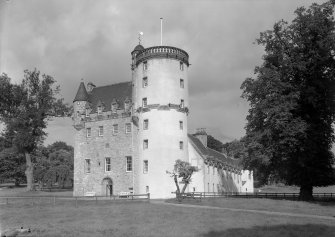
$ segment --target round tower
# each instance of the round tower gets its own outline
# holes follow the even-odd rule
[[[137,45],[132,53],[132,71],[134,114],[138,119],[137,149],[138,153],[138,174],[136,178],[138,193],[143,193],[150,192],[152,198],[166,198],[174,196],[171,192],[175,192],[176,188],[173,180],[166,171],[173,171],[174,165],[177,159],[188,161],[188,150],[187,121],[189,101],[188,96],[188,77],[189,57],[186,52],[178,48],[167,46],[158,46],[147,48]]]

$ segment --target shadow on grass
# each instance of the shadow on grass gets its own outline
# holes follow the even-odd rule
[[[257,226],[250,228],[234,228],[226,230],[220,231],[212,231],[200,236],[205,237],[279,237],[283,237],[290,236],[295,237],[301,236],[308,237],[312,237],[316,236],[321,237],[325,237],[334,236],[335,230],[335,226],[331,226],[315,224],[308,224],[304,225],[286,225],[264,226]]]

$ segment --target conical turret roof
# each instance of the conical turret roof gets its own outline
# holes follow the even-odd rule
[[[74,100],[73,102],[78,101],[88,101],[89,97],[88,93],[87,92],[85,86],[83,82],[81,82],[78,90]]]

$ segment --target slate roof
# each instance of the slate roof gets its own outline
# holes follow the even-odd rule
[[[204,146],[202,142],[197,138],[194,136],[190,134],[188,134],[189,140],[190,138],[191,143],[201,156],[205,159],[211,160],[214,161],[220,161],[235,168],[241,168],[239,164],[239,160],[233,159],[228,157],[224,154],[216,151],[210,148]]]
[[[93,88],[93,90],[88,94],[82,81],[79,88],[76,96],[74,100],[75,101],[81,100],[89,102],[89,107],[92,109],[91,113],[97,112],[97,106],[101,105],[104,107],[104,111],[110,111],[112,102],[115,101],[118,103],[118,109],[124,109],[124,102],[127,100],[131,101],[132,97],[132,82],[126,82]],[[82,88],[85,88],[84,92]]]
[[[140,45],[138,45],[134,48],[133,52],[136,51],[141,51],[145,49],[142,45],[138,44]]]
[[[73,101],[73,102],[80,101],[87,101],[89,97],[89,96],[86,90],[85,86],[83,82],[81,82],[76,95],[74,100]]]

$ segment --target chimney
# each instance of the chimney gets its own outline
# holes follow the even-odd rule
[[[91,82],[90,81],[87,85],[87,89],[88,93],[91,93],[92,91],[96,86]]]
[[[207,147],[207,136],[206,129],[204,128],[198,128],[195,134],[193,135],[198,139],[199,139],[204,146]]]

